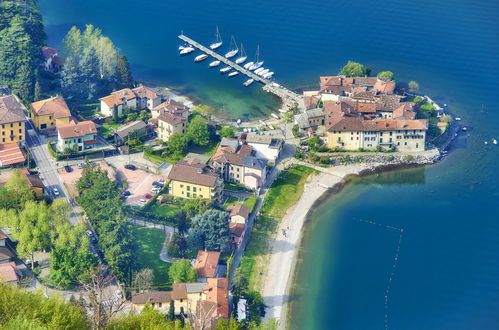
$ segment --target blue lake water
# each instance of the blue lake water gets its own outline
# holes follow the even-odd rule
[[[57,44],[71,25],[91,23],[102,28],[128,57],[138,79],[176,86],[204,102],[222,107],[231,117],[260,117],[276,108],[278,101],[256,87],[242,88],[243,78],[229,79],[206,67],[208,63],[194,64],[191,57],[178,57],[176,36],[182,31],[194,39],[209,44],[218,24],[226,42],[231,34],[243,42],[251,58],[258,43],[261,48],[261,55],[276,74],[277,81],[291,88],[312,87],[318,84],[318,75],[335,74],[347,60],[355,60],[370,66],[374,72],[391,69],[399,82],[417,80],[423,91],[464,119],[462,123],[470,128],[469,135],[460,136],[448,157],[438,164],[419,169],[398,171],[356,180],[337,195],[330,198],[314,213],[307,228],[290,316],[293,329],[499,329],[499,197],[498,182],[499,146],[491,145],[490,139],[499,137],[499,67],[499,2],[491,0],[477,2],[466,0],[416,1],[333,1],[313,2],[302,0],[247,1],[235,2],[227,0],[175,2],[113,0],[103,1],[40,0],[52,44]],[[399,231],[361,221],[363,220],[404,229],[395,270],[394,259],[400,237]],[[388,298],[386,292],[393,271]]]

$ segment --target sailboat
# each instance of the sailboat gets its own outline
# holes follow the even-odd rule
[[[238,71],[234,71],[230,73],[229,72],[228,77],[233,77],[239,74],[239,72]]]
[[[226,73],[232,70],[233,69],[229,66],[227,66],[221,69],[220,70],[221,73]]]
[[[180,55],[186,55],[194,51],[195,49],[193,47],[189,46],[188,47],[184,47],[181,51],[180,49]]]
[[[245,64],[244,67],[245,69],[249,69],[254,63],[255,62],[249,62]]]
[[[209,67],[215,67],[220,65],[222,63],[218,60],[216,60],[212,62],[209,64]]]
[[[254,63],[254,64],[249,67],[248,70],[252,71],[257,69],[261,67],[263,65],[264,61],[260,61],[259,58],[259,45],[257,46],[256,57]]]
[[[203,54],[196,56],[194,60],[196,62],[200,62],[208,58],[208,55],[206,54]]]
[[[219,30],[218,25],[216,28],[215,41],[208,47],[213,50],[219,48],[223,44]]]
[[[246,87],[247,87],[253,83],[254,81],[254,79],[249,79],[242,84]]]
[[[240,64],[244,62],[245,60],[246,62],[247,56],[242,43],[241,44],[241,56],[235,60],[236,65],[237,64]]]
[[[274,72],[269,72],[265,74],[264,73],[263,78],[267,79],[271,78],[274,74]]]
[[[228,53],[225,54],[226,59],[227,58],[231,58],[235,56],[239,51],[239,50],[236,43],[234,36],[232,36],[231,39],[231,46],[233,45],[232,51],[231,49]]]

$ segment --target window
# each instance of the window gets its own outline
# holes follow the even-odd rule
[[[180,188],[183,188],[185,186],[182,184],[181,183]]]
[[[416,148],[419,148],[419,144],[417,142],[416,144]]]
[[[199,197],[202,198],[203,198],[203,195],[200,194]]]
[[[5,131],[2,131],[2,135],[5,135]]]
[[[5,142],[5,138],[2,138],[2,142]]]
[[[187,192],[187,197],[190,197],[190,192]]]
[[[161,308],[162,307],[162,303],[160,303],[162,302],[158,303],[158,307]]]
[[[19,139],[22,140],[22,135],[21,136],[20,134]]]
[[[20,122],[18,122],[18,126],[20,126],[21,128],[22,124],[21,122]]]
[[[193,192],[196,192],[197,191],[197,187],[193,187]]]
[[[10,127],[12,128],[13,127],[13,123],[10,123]]]
[[[187,187],[187,191],[190,191],[190,188],[192,187],[188,186]]]
[[[407,146],[407,142],[404,142],[404,145]]]
[[[195,194],[194,192],[193,197],[196,198],[197,196],[196,192]]]
[[[380,138],[379,142],[382,143],[383,143],[383,138]]]

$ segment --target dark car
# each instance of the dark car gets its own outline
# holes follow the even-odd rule
[[[123,191],[122,195],[125,196],[130,196],[131,195],[130,191],[126,190],[124,191]]]
[[[74,170],[70,167],[72,166],[67,165],[65,166],[64,167],[65,171],[68,172],[68,173],[73,171]]]
[[[131,164],[128,164],[124,166],[125,169],[132,170],[136,170],[136,166]]]

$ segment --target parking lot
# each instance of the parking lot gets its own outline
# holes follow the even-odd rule
[[[117,170],[117,174],[121,181],[125,181],[126,179],[127,189],[131,194],[127,199],[126,202],[129,205],[144,205],[139,201],[142,199],[147,200],[145,196],[147,194],[152,194],[151,191],[153,187],[152,184],[154,181],[158,181],[166,178],[162,176],[146,172],[139,169],[134,170],[126,169],[123,167],[119,167]]]
[[[77,197],[76,181],[81,177],[83,169],[79,169],[77,165],[71,165],[71,172],[67,172],[64,167],[58,168],[57,171],[63,183],[68,190],[69,194],[73,197]],[[91,163],[95,164],[107,171],[108,177],[114,180],[116,174],[114,169],[108,165],[105,161],[100,160]]]

